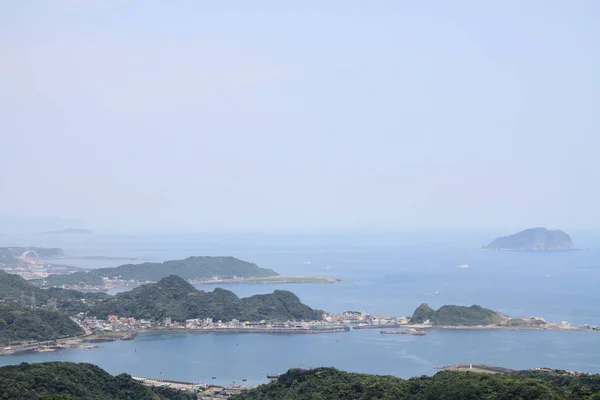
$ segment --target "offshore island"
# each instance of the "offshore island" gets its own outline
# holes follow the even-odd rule
[[[568,234],[560,230],[551,230],[542,227],[527,229],[517,233],[504,237],[497,238],[487,245],[483,247],[484,249],[499,250],[543,251],[566,251],[573,250],[572,240]]]

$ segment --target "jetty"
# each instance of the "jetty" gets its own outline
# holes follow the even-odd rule
[[[411,329],[403,330],[384,330],[380,331],[380,334],[393,334],[408,335],[423,336],[428,335],[426,331],[422,329],[418,329],[410,328]]]
[[[350,327],[345,325],[340,326],[316,327],[232,327],[197,328],[169,328],[147,329],[139,333],[180,333],[184,334],[195,333],[255,333],[280,334],[309,334],[326,333],[345,332],[350,331]]]

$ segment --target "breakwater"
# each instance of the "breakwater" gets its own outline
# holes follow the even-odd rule
[[[311,334],[324,333],[345,332],[350,331],[350,327],[346,326],[341,326],[339,327],[313,328],[263,328],[259,327],[239,328],[231,328],[227,327],[223,328],[199,328],[197,329],[183,328],[146,329],[140,333],[178,333],[182,334],[197,333],[254,333],[281,334]]]
[[[391,328],[399,328],[406,327],[406,325],[395,323],[391,323],[389,324],[366,324],[356,325],[352,326],[352,329],[358,330],[363,329],[370,329]]]

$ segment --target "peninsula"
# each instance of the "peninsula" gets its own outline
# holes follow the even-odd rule
[[[519,250],[542,251],[554,251],[558,250],[563,251],[574,250],[570,236],[561,230],[549,230],[545,228],[531,228],[514,234],[509,236],[496,238],[491,243],[484,247],[485,249],[500,250]]]
[[[270,269],[261,268],[254,264],[231,257],[214,257],[197,256],[179,260],[174,260],[157,263],[148,262],[139,264],[127,264],[112,268],[102,268],[85,271],[80,271],[67,275],[50,275],[43,282],[45,286],[69,286],[73,287],[102,286],[113,280],[138,283],[155,282],[170,275],[176,275],[188,280],[204,280],[216,277],[225,278],[262,278],[279,276],[276,272]]]
[[[40,289],[18,275],[10,274],[0,270],[0,344],[10,348],[0,349],[0,354],[9,354],[48,346],[47,341],[56,341],[51,345],[57,348],[76,344],[71,338],[84,335],[113,333],[118,337],[159,329],[169,332],[182,332],[181,328],[199,329],[198,333],[238,331],[256,333],[266,332],[301,333],[333,332],[348,329],[342,325],[332,327],[322,322],[324,312],[313,309],[300,301],[296,295],[289,291],[277,290],[270,294],[240,298],[230,291],[218,288],[210,292],[200,291],[179,276],[169,276],[156,283],[143,285],[130,291],[111,296],[104,293],[83,293],[78,291],[56,288]]]
[[[235,320],[244,321],[259,321],[263,320],[280,321],[297,320],[313,321],[322,319],[323,311],[315,310],[300,302],[297,296],[290,291],[276,290],[271,294],[257,295],[245,298],[240,298],[230,291],[218,288],[211,292],[207,292],[199,290],[179,276],[172,275],[162,279],[157,283],[143,285],[127,292],[123,292],[95,305],[89,309],[88,315],[106,319],[110,315],[118,315],[155,321],[161,321],[167,318],[174,321],[184,321],[190,319],[209,319],[227,321]]]
[[[173,260],[160,263],[153,263],[127,264],[112,268],[102,268],[90,270],[79,270],[70,274],[53,274],[41,279],[35,279],[34,283],[42,287],[57,287],[89,291],[105,291],[115,287],[134,287],[149,283],[154,283],[169,275],[177,275],[194,284],[251,283],[340,283],[340,279],[323,276],[291,276],[281,275],[270,269],[262,268],[256,265],[233,257],[215,257],[195,256],[180,260]],[[94,257],[94,259],[107,259],[109,258]]]

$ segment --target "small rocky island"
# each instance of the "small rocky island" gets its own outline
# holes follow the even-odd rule
[[[424,303],[419,306],[414,312],[410,320],[410,324],[419,324],[449,326],[479,326],[496,325],[507,321],[509,317],[499,312],[476,305],[468,307],[452,305],[445,305],[437,310],[432,309],[429,305]]]
[[[543,251],[564,251],[573,250],[572,242],[570,236],[566,233],[560,230],[549,230],[545,228],[531,228],[514,234],[509,236],[496,238],[491,243],[484,247],[485,249],[500,250],[520,250]]]

